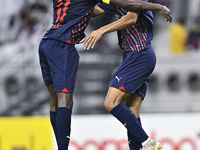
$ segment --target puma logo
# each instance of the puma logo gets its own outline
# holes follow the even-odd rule
[[[67,135],[66,138],[70,139],[69,135],[68,137]]]
[[[119,83],[122,78],[118,78],[118,76],[115,76],[115,77],[118,81]]]

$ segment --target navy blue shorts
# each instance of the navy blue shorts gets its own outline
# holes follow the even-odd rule
[[[147,84],[149,80],[150,76],[153,71],[155,67],[156,61],[156,57],[153,49],[151,47],[146,50],[141,52],[124,52],[123,56],[123,60],[117,71],[115,73],[110,85],[112,87],[114,87],[126,92],[131,93],[138,93],[144,98],[146,94],[147,88]]]
[[[43,39],[40,44],[39,48],[39,52],[40,64],[44,81],[46,86],[47,86],[53,83],[54,85],[54,90],[57,92],[61,92],[72,93],[74,89],[76,80],[76,75],[78,67],[79,60],[79,56],[74,46],[63,42],[54,40],[49,40],[51,39],[45,40]]]

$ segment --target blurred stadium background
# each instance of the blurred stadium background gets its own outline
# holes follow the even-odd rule
[[[49,150],[55,147],[55,140],[52,136],[48,136],[51,129],[48,119],[49,111],[49,97],[48,92],[42,80],[38,57],[38,46],[41,39],[48,28],[50,28],[52,21],[52,0],[0,0],[0,18],[1,22],[0,31],[0,150]],[[157,65],[150,81],[147,95],[141,109],[144,125],[151,136],[155,137],[155,133],[159,132],[158,138],[162,139],[165,144],[164,150],[200,150],[200,123],[199,119],[200,111],[200,9],[200,0],[153,0],[156,2],[169,6],[173,17],[173,24],[166,23],[165,18],[156,12],[154,12],[155,20],[154,39],[152,44],[157,56]],[[74,103],[72,127],[72,150],[87,150],[91,149],[98,150],[127,150],[127,147],[122,146],[126,137],[123,127],[119,125],[105,110],[103,106],[105,96],[111,79],[122,59],[122,53],[117,44],[117,38],[116,33],[111,33],[104,36],[102,40],[98,42],[95,48],[89,51],[84,50],[82,44],[76,46],[80,55],[80,63],[77,75],[77,81],[74,96]],[[184,54],[178,55],[174,55],[170,49],[169,28],[179,20],[179,18],[184,18],[186,22],[185,26],[188,36],[186,43],[186,50]],[[86,32],[87,36],[93,30],[114,20],[115,18],[114,13],[97,18],[91,20]],[[120,132],[112,132],[107,125],[114,123],[115,130]],[[44,143],[47,143],[41,135],[45,135],[51,143],[46,147]],[[13,132],[19,139],[10,140],[12,135]],[[98,145],[97,141],[102,142],[104,146],[94,147]],[[77,145],[77,142],[84,143],[82,147]],[[106,135],[101,135],[103,131],[110,133]],[[93,126],[100,127],[97,132]],[[95,134],[84,133],[88,130]],[[86,128],[88,122],[90,123],[90,127]],[[101,127],[105,128],[101,132]],[[97,139],[92,141],[87,139]]]

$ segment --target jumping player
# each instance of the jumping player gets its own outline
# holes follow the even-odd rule
[[[89,49],[94,47],[97,41],[106,33],[117,31],[118,33],[119,45],[122,50],[124,50],[123,59],[122,63],[116,72],[111,82],[110,87],[107,94],[104,105],[106,109],[114,116],[127,128],[128,134],[128,141],[130,150],[159,150],[163,148],[160,143],[156,141],[149,138],[149,137],[143,129],[141,125],[140,116],[140,108],[143,100],[146,94],[148,79],[149,81],[150,76],[154,69],[156,62],[156,57],[154,51],[151,46],[151,41],[153,38],[153,30],[154,24],[152,11],[143,10],[141,11],[129,12],[125,9],[118,7],[111,6],[106,4],[98,4],[95,8],[92,16],[95,17],[103,14],[112,12],[116,12],[117,21],[102,27],[99,29],[94,31],[88,36],[84,42],[85,48]],[[149,0],[142,0],[145,1],[151,1]]]
[[[40,62],[43,78],[51,97],[50,106],[50,118],[53,129],[56,137],[58,148],[60,150],[67,150],[70,138],[71,115],[72,111],[73,103],[73,91],[75,86],[76,78],[76,74],[78,66],[79,60],[79,56],[74,46],[74,44],[80,43],[85,36],[84,31],[87,26],[95,5],[102,0],[53,0],[53,25],[47,32],[42,39],[39,46],[39,52]],[[137,0],[103,0],[104,2],[109,3],[113,5],[118,5],[126,8],[133,11],[135,10],[148,9],[156,10],[169,20],[171,20],[170,11],[167,7],[157,4],[148,3]]]

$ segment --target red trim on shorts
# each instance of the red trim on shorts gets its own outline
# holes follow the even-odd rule
[[[117,88],[123,91],[125,91],[125,90],[124,86],[120,86],[122,87]]]
[[[71,40],[69,39],[70,40],[66,41],[66,43],[71,44]]]
[[[65,87],[62,91],[62,92],[66,93],[70,93],[69,92]]]
[[[75,85],[77,77],[77,73],[75,73],[74,84]]]

